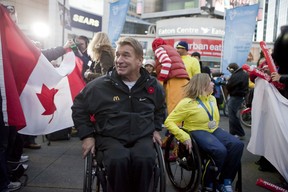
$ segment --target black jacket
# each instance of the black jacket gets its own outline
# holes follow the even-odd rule
[[[138,139],[152,134],[156,130],[160,131],[165,117],[165,100],[163,88],[154,77],[149,76],[149,74],[145,69],[141,69],[141,76],[131,90],[125,85],[115,70],[111,71],[105,76],[96,79],[87,84],[85,88],[81,92],[75,99],[72,108],[72,115],[75,126],[78,130],[79,137],[82,139],[94,133],[101,136],[116,138],[125,144],[133,143]],[[90,120],[90,115],[94,115],[96,122],[94,125]]]
[[[285,86],[284,90],[279,90],[279,91],[284,97],[288,99],[288,76],[286,75],[281,75],[280,80],[279,78],[279,82],[284,84]]]
[[[227,89],[230,96],[236,96],[245,97],[248,92],[249,86],[249,75],[245,72],[244,72],[242,68],[238,68],[234,73],[232,73],[231,77],[230,77],[226,86]]]

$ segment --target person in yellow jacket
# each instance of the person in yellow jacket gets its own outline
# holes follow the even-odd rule
[[[214,84],[208,74],[202,73],[193,76],[189,83],[185,88],[185,98],[183,98],[169,115],[164,123],[167,128],[179,141],[185,145],[187,150],[191,153],[192,146],[191,137],[193,137],[202,151],[210,155],[218,168],[218,174],[220,174],[220,183],[217,188],[221,191],[231,191],[232,189],[231,184],[235,177],[241,161],[244,145],[239,139],[233,136],[223,129],[218,127],[220,118],[215,97],[212,95]],[[204,187],[213,189],[213,182],[215,178],[213,178],[213,173],[208,173],[209,169],[208,168],[204,178]],[[183,121],[183,126],[181,130],[177,125]]]
[[[181,57],[182,60],[185,66],[185,67],[190,79],[196,74],[200,73],[201,71],[201,69],[199,61],[194,57],[190,56],[188,52],[189,48],[188,47],[188,43],[185,41],[180,41],[177,45],[176,47],[177,51]]]
[[[255,83],[253,83],[250,79],[249,77],[249,80],[248,85],[249,89],[253,89],[255,87]]]

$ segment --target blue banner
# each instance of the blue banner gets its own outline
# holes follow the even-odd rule
[[[237,7],[233,9],[227,9],[226,11],[225,28],[225,32],[223,48],[223,52],[221,64],[221,70],[225,76],[229,76],[230,72],[227,70],[227,66],[231,63],[237,63],[240,67],[246,63],[252,44],[252,40],[255,29],[256,21],[256,16],[257,18],[259,4],[253,4],[255,5]]]
[[[115,47],[115,43],[118,39],[123,29],[125,23],[127,11],[128,11],[128,7],[130,2],[130,0],[117,0],[110,3],[110,13],[109,18],[108,35],[112,43],[113,47]]]
[[[102,30],[102,17],[97,15],[91,14],[87,12],[81,11],[81,10],[70,7],[71,22],[71,26],[77,28],[79,28],[85,30],[94,32],[98,32]]]

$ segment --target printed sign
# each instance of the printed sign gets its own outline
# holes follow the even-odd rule
[[[98,32],[102,30],[102,17],[97,15],[92,14],[70,7],[71,22],[71,26],[73,27],[82,29],[95,32]]]

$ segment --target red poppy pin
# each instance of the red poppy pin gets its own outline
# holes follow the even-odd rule
[[[95,124],[96,122],[95,114],[91,115],[90,116],[90,121]]]
[[[154,87],[149,87],[147,91],[148,91],[149,94],[153,94],[155,91]]]

